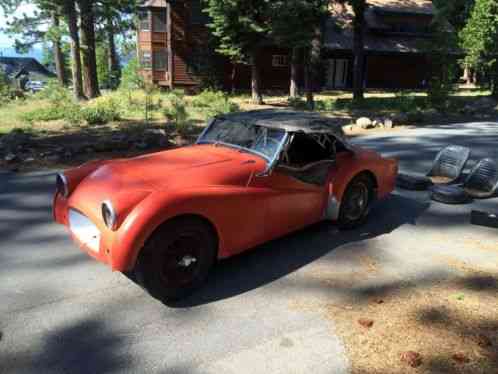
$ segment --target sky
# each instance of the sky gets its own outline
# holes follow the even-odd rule
[[[8,17],[4,13],[0,7],[0,50],[10,48],[14,46],[14,40],[9,38],[1,29],[5,27],[8,20],[15,16],[20,16],[24,13],[31,15],[35,9],[35,6],[28,4],[22,4],[17,10],[17,11]]]

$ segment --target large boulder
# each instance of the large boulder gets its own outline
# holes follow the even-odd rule
[[[367,117],[361,117],[356,120],[356,124],[357,126],[363,128],[361,129],[366,129],[373,128],[374,126],[372,120]]]

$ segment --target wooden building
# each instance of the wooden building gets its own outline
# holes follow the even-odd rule
[[[138,41],[137,46],[142,73],[147,81],[163,87],[195,89],[201,81],[197,67],[207,59],[219,68],[224,86],[228,88],[248,89],[250,85],[250,66],[238,64],[234,67],[224,57],[206,54],[209,33],[207,15],[201,11],[201,0],[146,0],[139,9]],[[428,59],[423,46],[430,38],[429,28],[433,15],[432,1],[428,0],[368,0],[369,7],[366,14],[365,55],[365,88],[419,88],[424,86],[428,72]],[[353,14],[350,7],[334,3],[330,8],[330,15],[325,32],[323,53],[324,65],[322,80],[320,84],[322,89],[346,89],[352,86],[353,39],[352,24]],[[290,77],[290,51],[270,44],[261,49],[259,59],[262,89],[288,90]]]

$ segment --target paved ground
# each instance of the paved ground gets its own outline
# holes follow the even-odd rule
[[[333,226],[321,224],[263,246],[247,254],[223,262],[215,271],[208,284],[201,292],[175,308],[166,307],[149,297],[122,275],[112,273],[80,252],[68,239],[63,229],[52,223],[50,210],[53,176],[50,172],[16,176],[0,172],[0,373],[99,373],[103,372],[220,373],[347,373],[350,365],[342,342],[336,335],[333,321],[324,312],[323,305],[366,302],[371,295],[379,292],[388,293],[407,281],[426,284],[463,270],[465,266],[486,271],[498,271],[497,230],[469,225],[470,208],[498,211],[498,199],[475,202],[471,205],[456,207],[429,202],[426,193],[397,192],[374,208],[370,222],[360,230],[339,234]],[[459,126],[400,131],[355,139],[357,143],[380,150],[383,154],[400,158],[402,168],[423,171],[428,168],[435,152],[443,145],[451,143],[472,145],[476,157],[491,156],[498,160],[498,124],[467,124],[464,130]]]

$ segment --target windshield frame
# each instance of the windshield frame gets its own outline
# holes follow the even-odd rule
[[[271,169],[278,159],[284,147],[288,140],[289,136],[288,132],[284,130],[284,135],[281,140],[273,157],[269,157],[269,156],[257,151],[237,145],[221,141],[217,141],[203,140],[203,138],[209,131],[217,121],[223,121],[227,119],[221,118],[216,118],[211,120],[203,131],[199,136],[195,144],[207,144],[222,145],[242,151],[254,154],[258,156],[263,158],[268,164],[267,170]],[[248,125],[257,126],[253,124],[247,123]]]

